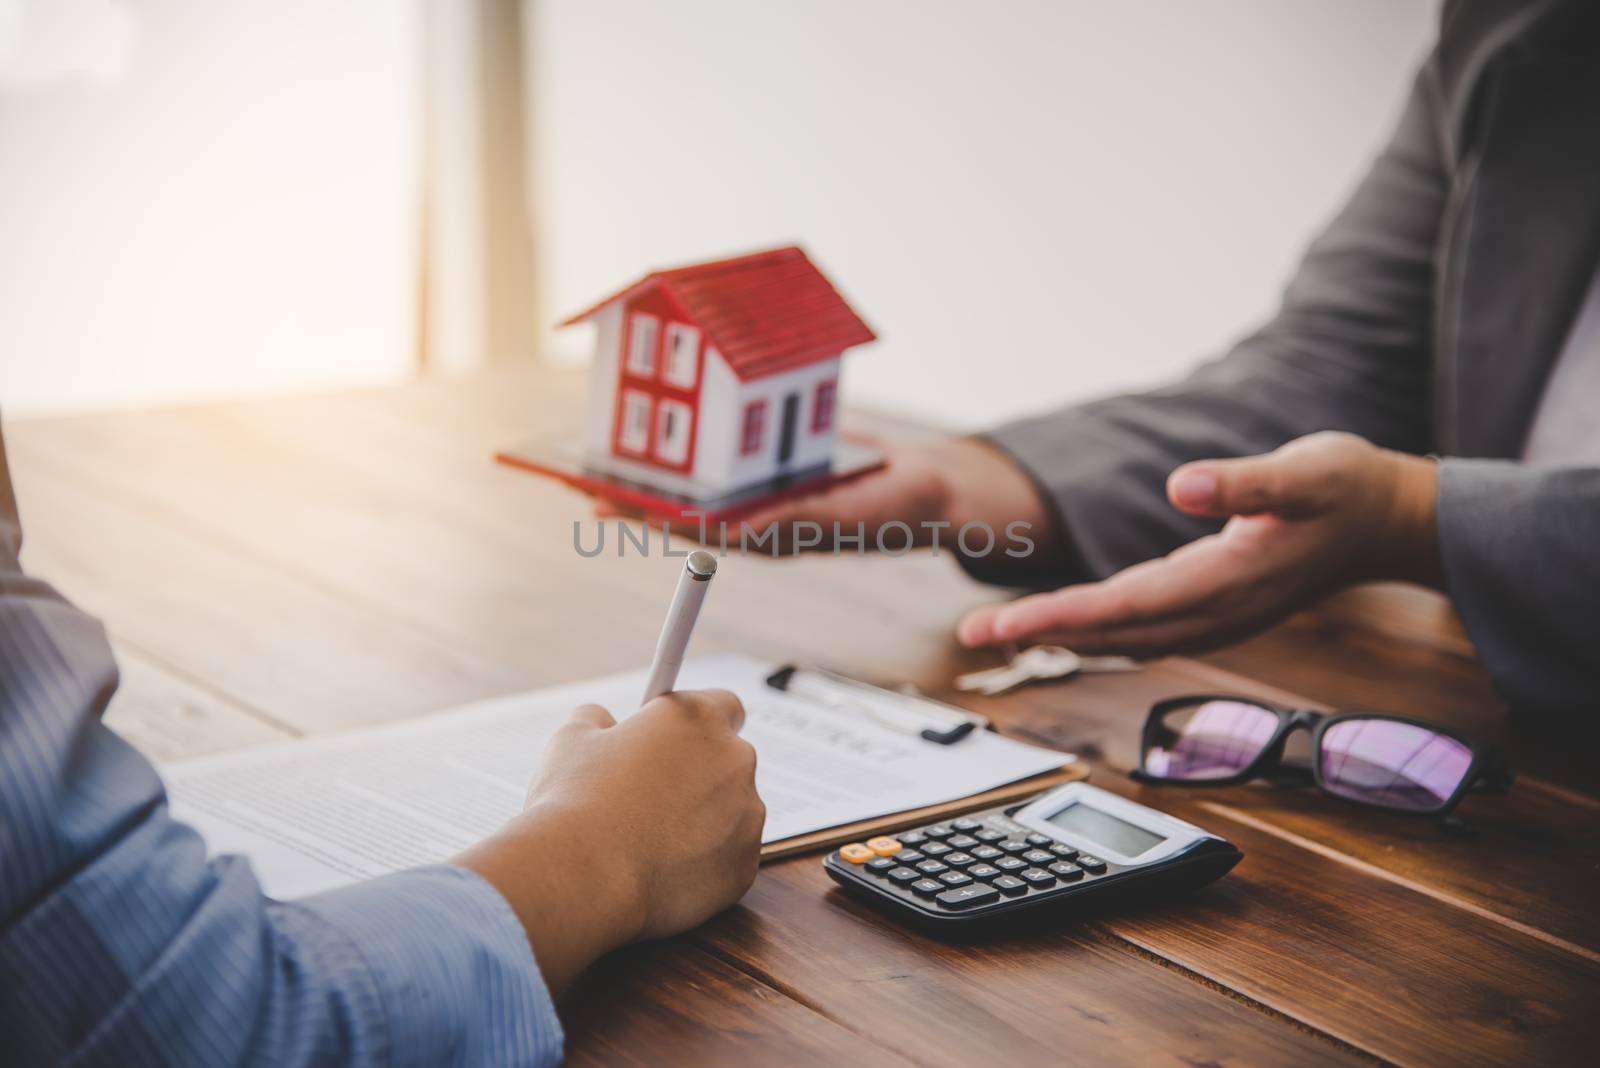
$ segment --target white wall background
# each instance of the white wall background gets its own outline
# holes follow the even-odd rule
[[[649,268],[796,240],[807,245],[885,338],[847,362],[845,399],[965,427],[1047,403],[1162,379],[1215,350],[1265,315],[1304,242],[1340,201],[1384,136],[1431,30],[1435,0],[1126,0],[1122,3],[931,0],[527,0],[534,239],[540,262],[529,306],[553,321]],[[481,359],[479,250],[448,239],[483,182],[470,141],[427,133],[468,131],[465,104],[440,88],[472,82],[475,50],[457,40],[477,15],[468,0],[0,0],[0,408],[9,416],[400,380],[416,371],[421,320],[437,365],[468,369]],[[429,309],[419,310],[418,232],[433,227]],[[551,337],[554,354],[584,352],[584,337]]]
[[[404,379],[415,366],[421,81],[418,3],[383,0],[140,0],[0,0],[0,406],[6,416]]]
[[[1386,136],[1435,25],[1433,0],[1154,0],[973,3],[968,0],[812,0],[803,4],[738,0],[530,0],[532,198],[542,307],[552,320],[584,306],[648,268],[801,240],[883,337],[847,362],[846,399],[967,428],[1058,401],[1161,380],[1220,348],[1265,316],[1304,244],[1341,201]],[[569,331],[551,344],[570,359],[587,350],[587,337]]]

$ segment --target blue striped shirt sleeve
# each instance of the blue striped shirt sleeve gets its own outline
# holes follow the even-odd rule
[[[99,722],[118,677],[102,627],[19,569],[20,532],[0,441],[0,1050],[7,1065],[549,1065],[560,1060],[563,1032],[522,928],[499,892],[467,869],[445,866],[416,869],[293,902],[266,898],[246,861],[230,857],[209,860],[198,834],[170,817],[160,780],[147,760]]]

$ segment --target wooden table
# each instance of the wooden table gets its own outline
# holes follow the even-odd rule
[[[1592,1062],[1600,1033],[1600,803],[1592,739],[1568,745],[1546,725],[1519,724],[1514,740],[1522,774],[1510,796],[1468,802],[1476,837],[1447,836],[1427,822],[1364,812],[1308,792],[1249,787],[1197,792],[1143,790],[1126,778],[1142,713],[1158,695],[1225,688],[1308,705],[1383,707],[1499,734],[1505,718],[1448,607],[1428,594],[1394,588],[1351,591],[1259,638],[1211,657],[1163,660],[1134,675],[1087,677],[974,704],[1013,734],[1082,753],[1100,785],[1218,830],[1246,855],[1233,875],[1184,903],[978,944],[941,944],[891,924],[833,891],[812,856],[770,865],[742,903],[690,935],[614,954],[563,999],[572,1064],[1296,1064],[1382,1060],[1411,1064]],[[572,521],[587,516],[583,500],[556,484],[491,464],[491,451],[575,413],[583,382],[574,374],[525,369],[390,390],[9,424],[6,432],[27,534],[24,562],[107,622],[125,671],[109,720],[156,759],[408,717],[470,700],[635,667],[648,655],[671,582],[658,559],[581,558],[572,548]],[[710,600],[696,649],[805,660],[944,693],[955,673],[994,661],[956,646],[950,631],[963,608],[1001,595],[929,557],[739,561]]]

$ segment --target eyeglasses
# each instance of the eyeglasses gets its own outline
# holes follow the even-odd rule
[[[1151,784],[1231,785],[1262,777],[1291,782],[1311,781],[1323,792],[1369,807],[1445,818],[1469,790],[1504,794],[1514,778],[1502,755],[1492,747],[1475,743],[1437,725],[1400,716],[1363,712],[1325,713],[1287,708],[1245,697],[1222,695],[1196,695],[1166,699],[1153,705],[1143,728],[1140,765],[1133,778]],[[1309,765],[1285,761],[1283,752],[1289,735],[1300,728],[1311,731],[1312,751]]]

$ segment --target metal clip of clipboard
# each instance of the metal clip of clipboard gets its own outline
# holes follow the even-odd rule
[[[976,730],[988,728],[989,722],[986,717],[952,705],[875,686],[823,670],[786,665],[767,678],[767,685],[832,710],[864,716],[889,729],[916,735],[928,741],[943,745],[953,744]]]

